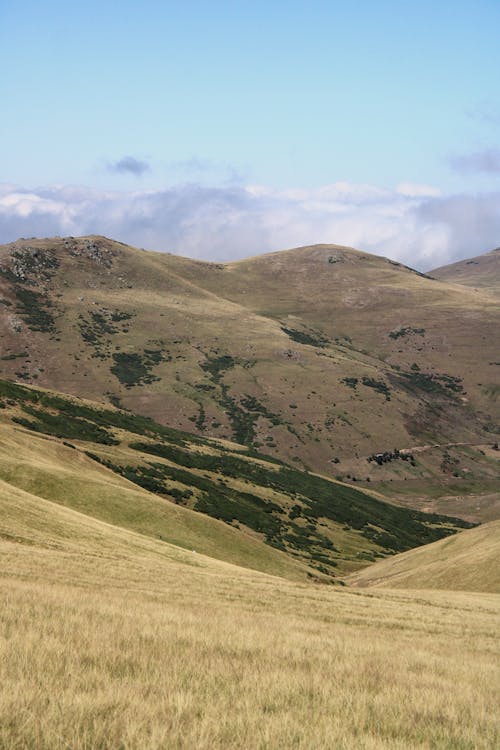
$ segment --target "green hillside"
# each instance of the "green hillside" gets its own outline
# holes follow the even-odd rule
[[[430,542],[468,526],[467,522],[438,515],[429,515],[391,505],[357,489],[288,466],[237,445],[210,440],[174,430],[128,412],[104,408],[60,395],[0,380],[4,449],[0,464],[0,477],[18,487],[113,523],[240,564],[290,576],[333,575],[355,569],[378,557]]]

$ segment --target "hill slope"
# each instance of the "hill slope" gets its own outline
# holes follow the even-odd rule
[[[266,545],[260,540],[216,520],[155,496],[93,461],[81,451],[73,449],[59,441],[36,436],[21,429],[15,429],[0,420],[0,508],[3,521],[7,516],[9,505],[19,497],[19,512],[25,513],[26,528],[32,528],[32,518],[26,501],[29,494],[31,505],[38,503],[38,507],[45,508],[44,501],[55,503],[99,520],[182,548],[245,567],[297,580],[306,580],[314,574],[313,570],[281,552]],[[3,525],[4,538],[11,538],[13,532]],[[44,539],[43,524],[38,539]],[[50,533],[48,532],[45,543],[50,544]]]
[[[500,247],[489,252],[476,257],[464,260],[435,269],[429,273],[433,276],[445,281],[485,290],[498,296],[500,293]]]
[[[428,515],[388,504],[360,490],[301,471],[238,446],[188,435],[137,416],[0,380],[0,433],[1,439],[0,478],[22,489],[106,521],[225,560],[275,574],[301,578],[330,576],[356,569],[373,559],[440,538],[470,524],[443,516]]]
[[[460,533],[450,539],[442,540],[377,563],[351,576],[348,580],[353,586],[368,586],[413,589],[433,588],[437,589],[494,592],[500,594],[500,521],[494,521]]]
[[[497,334],[500,320],[498,301],[490,294],[432,279],[382,258],[339,246],[305,247],[230,264],[204,263],[161,253],[145,252],[99,237],[22,241],[0,248],[0,375],[127,408],[166,424],[208,436],[231,439],[302,467],[361,483],[380,482],[380,490],[393,498],[414,488],[413,496],[424,499],[426,483],[432,483],[436,493],[450,496],[447,446],[467,442],[475,452],[473,464],[453,469],[458,484],[468,479],[465,494],[490,495],[499,472],[491,460],[483,460],[484,446],[495,442],[499,419]],[[420,464],[419,457],[390,464],[394,474],[369,459],[371,455],[430,444],[443,446],[435,463]]]

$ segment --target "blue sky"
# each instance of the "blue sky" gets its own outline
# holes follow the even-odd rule
[[[120,234],[120,239],[142,239],[124,223],[109,227],[109,190],[123,195],[130,213],[130,193],[169,195],[185,201],[188,185],[197,201],[191,224],[200,221],[200,213],[223,222],[223,207],[238,191],[255,200],[255,188],[261,186],[259,216],[263,215],[262,196],[273,205],[254,244],[243,247],[236,254],[294,245],[306,237],[291,219],[283,233],[268,230],[274,216],[284,211],[291,216],[300,190],[302,225],[311,224],[311,241],[349,241],[345,226],[338,239],[334,223],[322,224],[327,235],[316,238],[317,198],[328,186],[346,185],[355,222],[356,200],[373,206],[373,189],[379,189],[387,197],[375,218],[393,213],[396,227],[401,193],[419,193],[422,201],[468,199],[467,210],[476,224],[488,224],[490,234],[479,239],[499,245],[500,219],[494,198],[500,183],[500,4],[498,0],[469,2],[0,2],[0,179],[4,204],[0,203],[0,241],[9,241],[16,230],[57,229],[57,203],[66,205],[66,222],[78,214],[69,198],[68,185],[88,189],[87,202],[92,201],[93,225],[75,219],[76,228],[100,230],[99,204],[103,210],[102,224]],[[186,215],[176,231],[144,234],[144,244],[202,255],[185,234]],[[232,257],[231,239],[221,237],[207,254]],[[22,211],[11,195],[35,195],[30,211],[26,198]],[[416,223],[420,203],[412,195],[408,206]],[[366,249],[383,252],[383,236]],[[450,231],[442,257],[453,252]],[[437,254],[439,241],[436,233],[432,246]],[[54,205],[46,205],[48,188]],[[450,221],[450,207],[446,206],[446,223]]]

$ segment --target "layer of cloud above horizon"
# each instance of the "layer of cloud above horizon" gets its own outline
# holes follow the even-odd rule
[[[20,237],[101,234],[133,245],[214,261],[233,260],[265,252],[315,243],[332,243],[352,246],[397,260],[423,270],[482,253],[500,244],[500,193],[473,195],[441,195],[438,190],[426,185],[402,184],[392,191],[372,185],[335,183],[320,188],[305,190],[278,190],[261,186],[208,187],[195,184],[185,184],[161,190],[122,192],[70,186],[52,186],[30,189],[12,185],[0,185],[0,243],[10,242]]]

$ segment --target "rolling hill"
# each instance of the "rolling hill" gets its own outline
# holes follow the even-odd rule
[[[358,568],[379,557],[433,541],[470,525],[458,519],[397,507],[356,488],[293,468],[242,446],[183,433],[130,413],[0,380],[0,479],[19,489],[127,529],[236,564],[291,578],[329,580]]]
[[[485,290],[498,296],[500,293],[500,247],[489,252],[473,258],[467,259],[435,269],[429,272],[432,276],[445,281]]]
[[[431,493],[435,509],[477,520],[492,517],[498,472],[497,456],[489,451],[498,437],[498,300],[486,289],[470,289],[423,275],[383,258],[333,245],[300,248],[228,264],[205,263],[163,253],[146,252],[100,237],[22,240],[0,248],[0,374],[4,377],[123,407],[169,426],[211,437],[232,440],[289,463],[378,491],[397,503],[408,495],[415,506],[424,507]],[[433,446],[435,450],[424,457],[412,449]],[[385,454],[383,464],[373,457]],[[474,496],[474,504],[462,500]]]
[[[491,592],[500,594],[500,521],[494,521],[460,533],[452,538],[427,545],[376,563],[352,575],[348,580],[351,585],[412,589],[438,589]]]

